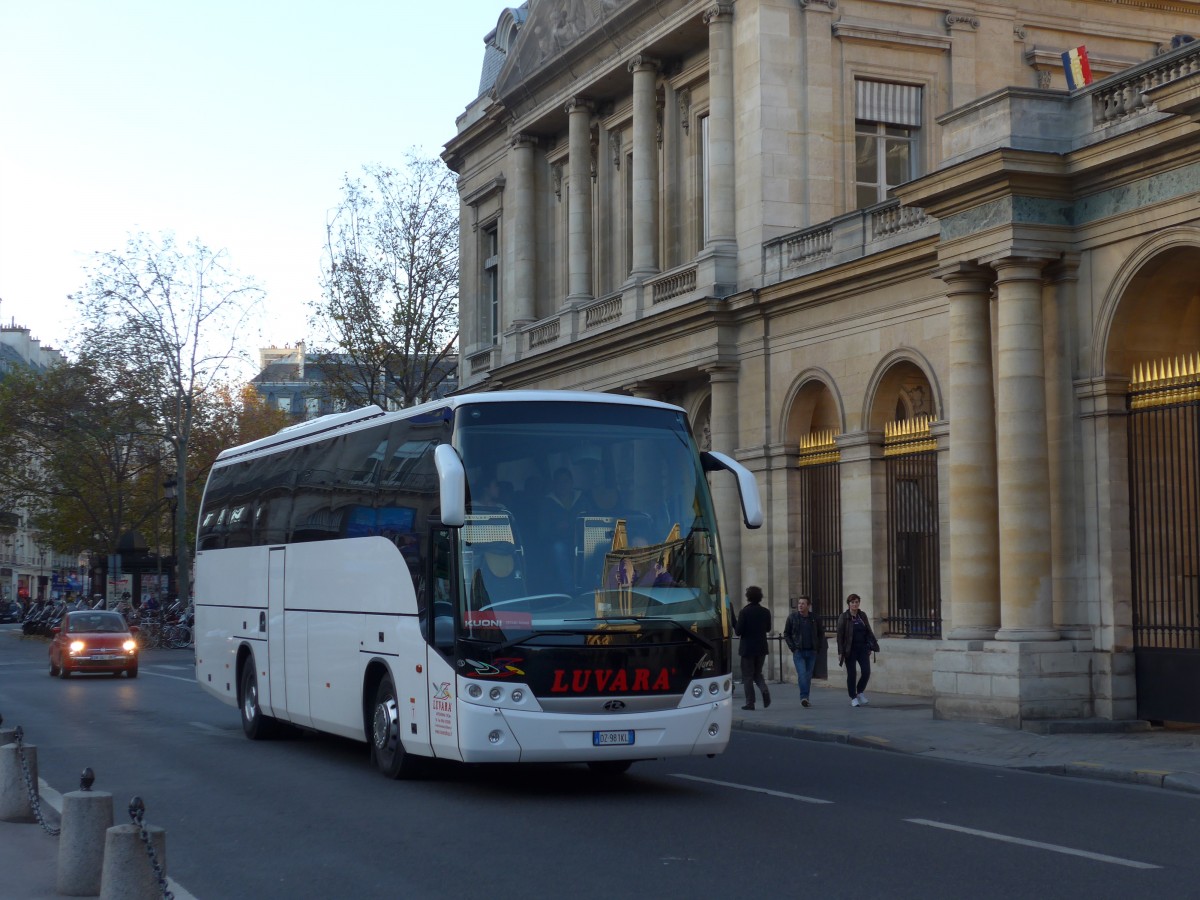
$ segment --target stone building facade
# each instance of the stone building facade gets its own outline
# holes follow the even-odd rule
[[[849,0],[541,1],[504,13],[488,38],[481,95],[464,110],[443,156],[461,178],[461,378],[464,389],[574,388],[648,396],[681,404],[714,449],[730,452],[756,473],[768,520],[759,532],[742,532],[733,489],[714,482],[724,555],[734,585],[762,584],[780,624],[790,598],[805,593],[829,624],[855,591],[884,635],[874,685],[933,696],[938,715],[1015,724],[1065,718],[1200,720],[1200,701],[1176,702],[1171,684],[1200,684],[1200,485],[1194,466],[1200,434],[1200,41],[1200,4],[1175,0],[937,5]],[[1085,45],[1097,82],[1068,92],[1060,54]]]

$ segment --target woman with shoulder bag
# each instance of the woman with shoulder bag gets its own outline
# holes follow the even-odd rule
[[[847,687],[852,707],[867,706],[868,700],[864,692],[870,677],[870,653],[879,651],[879,645],[866,616],[860,609],[861,596],[851,593],[847,599],[847,610],[840,616],[837,627],[838,665],[845,665],[847,673]]]

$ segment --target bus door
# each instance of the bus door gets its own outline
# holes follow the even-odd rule
[[[282,548],[273,548],[269,550],[267,594],[268,603],[267,618],[267,651],[269,667],[269,707],[274,716],[283,718],[287,707],[285,672],[285,654],[284,605],[286,549]]]
[[[426,604],[423,618],[425,622],[427,687],[429,702],[429,734],[434,753],[439,758],[462,760],[458,740],[456,675],[452,661],[455,657],[454,613],[456,600],[456,563],[450,531],[439,527],[432,535],[430,556],[432,571],[427,583],[429,592],[427,596],[418,598],[418,602]]]

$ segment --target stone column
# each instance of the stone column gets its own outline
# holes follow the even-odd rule
[[[723,557],[728,581],[727,585],[736,607],[740,607],[741,575],[741,532],[743,525],[737,484],[731,473],[718,473],[711,480],[714,509],[717,519]],[[704,369],[710,380],[711,408],[710,414],[711,446],[713,450],[732,456],[739,444],[738,423],[738,373],[736,365],[716,365]]]
[[[1052,538],[1051,542],[1055,608],[1053,622],[1063,638],[1090,639],[1094,635],[1089,623],[1086,578],[1082,562],[1087,556],[1085,549],[1087,529],[1074,498],[1089,496],[1083,473],[1089,470],[1084,458],[1081,429],[1076,412],[1075,360],[1078,341],[1075,317],[1079,254],[1064,254],[1063,258],[1046,269],[1048,287],[1044,309],[1048,458]]]
[[[590,167],[590,128],[592,103],[576,97],[566,105],[569,132],[568,249],[568,290],[567,303],[571,305],[585,303],[593,298],[592,269],[592,187]]]
[[[707,248],[731,247],[736,244],[735,219],[734,124],[733,8],[732,2],[716,2],[703,15],[709,30],[709,82],[710,98],[708,143],[709,195]]]
[[[537,144],[536,137],[518,133],[513,137],[511,148],[514,169],[512,238],[513,248],[512,305],[508,323],[501,321],[501,330],[530,323],[536,320],[535,306],[537,265],[536,206],[534,164],[534,151]]]
[[[1059,636],[1053,625],[1050,500],[1046,408],[1042,294],[1044,261],[1011,256],[993,264],[997,274],[997,477],[999,497],[999,553],[1002,626],[995,639],[1023,642],[1057,640]]]
[[[949,459],[950,585],[950,629],[948,639],[992,639],[1000,624],[999,579],[999,554],[995,407],[990,332],[990,272],[971,265],[955,265],[938,273],[945,283],[949,309],[949,371],[948,400],[951,435]]]
[[[658,239],[657,214],[659,197],[656,147],[657,115],[655,91],[658,61],[638,55],[628,63],[628,70],[633,74],[632,181],[632,254],[631,277],[644,278],[658,273],[657,254]]]

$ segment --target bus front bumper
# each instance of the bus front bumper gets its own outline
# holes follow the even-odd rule
[[[719,754],[726,749],[731,732],[732,700],[728,698],[652,713],[618,714],[599,716],[507,709],[460,702],[458,709],[459,743],[463,762],[590,762],[649,759],[682,756]]]

